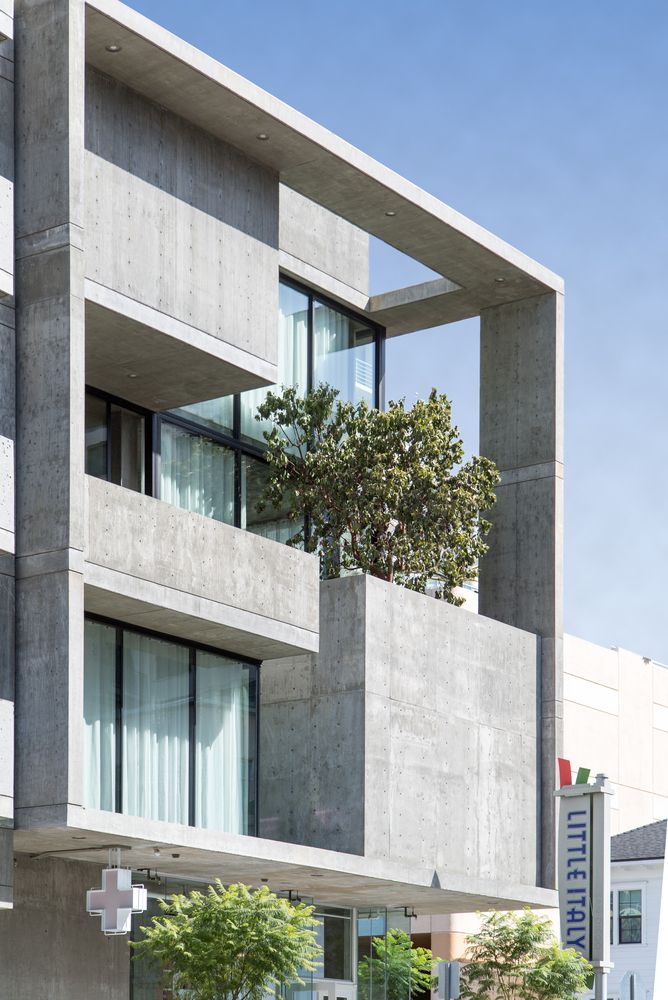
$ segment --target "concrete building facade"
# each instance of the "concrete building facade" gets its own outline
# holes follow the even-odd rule
[[[84,911],[83,890],[97,884],[110,849],[122,848],[123,865],[144,873],[151,886],[243,880],[316,899],[335,929],[359,927],[352,950],[400,915],[554,904],[554,763],[562,748],[562,283],[558,277],[351,146],[115,0],[17,0],[16,12],[1,12],[0,162],[0,559],[0,903],[0,997],[15,1000],[156,997],[156,987],[131,970],[125,941],[105,939]],[[481,448],[502,470],[489,551],[480,569],[480,615],[362,577],[320,582],[317,558],[285,546],[285,523],[257,516],[254,505],[263,477],[262,442],[251,416],[264,386],[330,381],[349,399],[383,405],[384,338],[473,316],[481,317]],[[368,234],[381,239],[442,275],[433,282],[368,296]],[[355,965],[328,966],[326,955],[317,989],[354,999]]]

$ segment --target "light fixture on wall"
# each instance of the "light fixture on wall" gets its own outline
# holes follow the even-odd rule
[[[157,858],[161,856],[161,852],[159,847],[155,846],[153,849],[153,855]]]

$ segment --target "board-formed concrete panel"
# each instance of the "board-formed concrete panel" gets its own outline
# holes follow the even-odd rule
[[[327,279],[333,279],[353,292],[368,296],[369,278],[369,238],[367,233],[312,201],[281,184],[279,196],[280,219],[279,228],[279,246],[282,251],[313,270],[309,272],[302,271],[297,276],[304,277],[308,274],[314,284],[318,286],[318,273],[322,275],[321,286],[325,292],[336,288]]]
[[[86,277],[274,365],[277,358],[278,272],[278,179],[274,172],[249,160],[243,154],[108,78],[88,70],[86,94]]]
[[[88,610],[258,658],[317,648],[318,620],[318,559],[293,548],[87,476],[86,606]]]
[[[538,689],[539,645],[537,636],[367,576],[356,576],[321,584],[320,650],[317,656],[267,662],[263,665],[261,831],[275,837],[394,861],[410,859],[477,877],[490,877],[502,870],[522,885],[536,885],[540,795]]]

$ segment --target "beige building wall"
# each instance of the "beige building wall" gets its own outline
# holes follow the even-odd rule
[[[604,772],[616,788],[612,803],[611,834],[615,834],[668,817],[668,666],[624,649],[603,647],[570,635],[564,635],[564,755],[571,761],[574,773],[579,766],[590,768],[593,775]],[[467,935],[477,930],[478,921],[474,913],[433,916],[421,916],[414,922],[413,933],[432,933],[432,951],[445,961],[464,957]],[[468,606],[472,611],[470,594],[466,594]]]
[[[612,805],[612,834],[668,817],[668,666],[620,648],[607,649],[566,634],[564,638],[564,752],[575,767],[590,767],[593,774],[604,772],[616,787]]]

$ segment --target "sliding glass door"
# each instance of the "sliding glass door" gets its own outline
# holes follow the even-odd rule
[[[256,823],[257,732],[256,726],[258,665],[211,650],[89,617],[85,622],[84,709],[84,797],[87,807],[237,833],[254,834]]]

